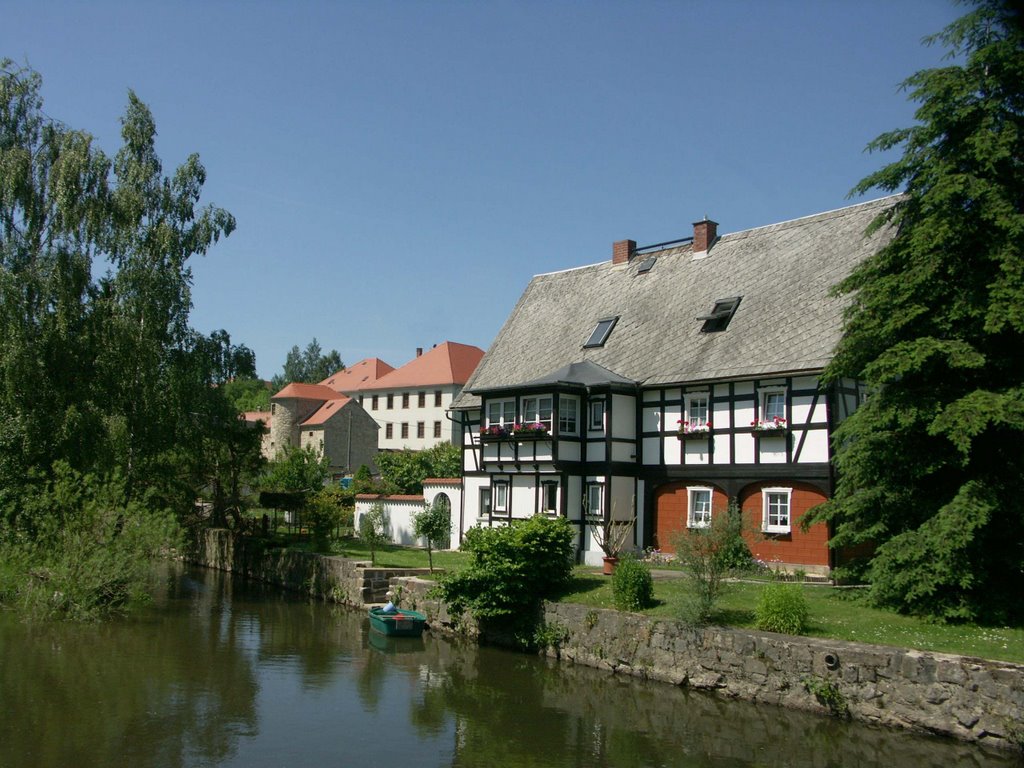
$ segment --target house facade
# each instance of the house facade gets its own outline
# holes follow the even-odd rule
[[[581,561],[600,563],[600,534],[605,520],[634,521],[632,548],[674,552],[677,537],[704,526],[733,503],[742,510],[745,537],[755,558],[826,575],[843,555],[826,547],[831,532],[820,522],[804,530],[800,523],[806,512],[830,496],[834,481],[830,435],[865,396],[856,381],[824,382],[821,376],[841,335],[844,301],[829,290],[892,236],[886,227],[865,235],[870,223],[894,203],[893,197],[769,226],[718,237],[715,221],[696,222],[692,237],[641,249],[631,240],[615,242],[610,261],[534,277],[453,408],[463,426],[464,492],[461,533],[473,525],[500,525],[538,513],[563,516],[576,525]]]

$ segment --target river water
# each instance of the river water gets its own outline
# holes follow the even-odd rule
[[[388,640],[370,631],[363,613],[306,601],[214,572],[171,568],[153,606],[132,618],[98,625],[26,625],[0,613],[0,768],[121,766],[360,767],[393,766],[625,766],[806,766],[810,768],[918,766],[1019,766],[1016,757],[953,742],[843,723],[829,718],[722,699],[665,685],[618,678],[598,671],[424,634],[421,640]]]

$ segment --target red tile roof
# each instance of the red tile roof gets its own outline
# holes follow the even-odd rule
[[[466,384],[485,352],[477,347],[448,341],[437,346],[394,371],[383,376],[373,385],[364,388],[368,390],[378,390],[455,384]]]
[[[272,399],[283,398],[292,398],[310,400],[319,400],[324,401],[337,399],[344,396],[341,393],[329,387],[319,384],[310,384],[293,382],[284,387],[281,391],[272,396]]]
[[[271,413],[268,411],[246,411],[241,414],[243,420],[250,423],[260,422],[265,426],[269,427],[271,420]]]
[[[326,402],[316,411],[302,423],[303,427],[323,424],[329,420],[343,409],[351,400],[349,397],[341,396]]]
[[[367,358],[336,372],[326,379],[320,382],[321,385],[329,387],[339,392],[355,392],[372,385],[381,377],[395,370],[393,366],[378,358]]]

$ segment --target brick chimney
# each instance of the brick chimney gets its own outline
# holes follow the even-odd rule
[[[717,237],[717,222],[710,220],[705,216],[704,220],[693,223],[694,231],[693,247],[692,249],[694,258],[702,258],[713,244]]]
[[[612,264],[619,264],[626,263],[631,259],[636,247],[636,242],[632,240],[622,240],[613,243],[613,249]]]

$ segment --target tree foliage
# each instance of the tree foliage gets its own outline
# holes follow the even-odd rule
[[[345,367],[337,350],[332,350],[325,355],[315,336],[303,351],[296,344],[287,354],[282,373],[275,376],[272,383],[275,392],[294,382],[307,383],[318,383]]]
[[[224,395],[230,401],[237,412],[241,413],[253,411],[269,411],[271,392],[267,382],[254,378],[233,378],[223,384]]]
[[[708,623],[713,616],[719,599],[726,586],[724,579],[733,568],[749,566],[751,560],[748,549],[742,538],[742,514],[737,502],[733,499],[726,510],[714,510],[709,526],[686,529],[678,534],[673,542],[678,559],[690,578],[690,588],[680,607],[680,616],[688,623],[700,626]]]
[[[389,540],[390,521],[384,506],[378,502],[371,506],[369,511],[359,517],[357,524],[359,536],[366,544],[370,550],[371,556],[371,564],[375,564],[376,551],[387,544]]]
[[[329,459],[311,448],[298,448],[289,446],[274,460],[268,463],[266,471],[261,481],[262,488],[285,492],[313,492],[322,488],[328,476],[330,467]]]
[[[80,544],[117,552],[149,518],[160,531],[169,509],[185,520],[202,488],[221,473],[224,446],[258,453],[258,441],[245,441],[215,384],[252,367],[251,352],[232,345],[224,330],[205,337],[188,326],[192,275],[187,261],[232,231],[235,221],[223,208],[197,206],[206,172],[195,154],[167,177],[155,150],[156,128],[150,111],[131,91],[121,125],[122,146],[112,160],[94,145],[91,136],[50,119],[43,111],[40,75],[5,60],[0,63],[0,541],[41,558],[45,547],[55,558],[74,549],[43,533],[41,499],[58,492],[64,531],[93,530],[79,539]],[[111,607],[123,603],[115,591],[97,585]],[[151,552],[148,538],[134,550],[142,563]],[[79,490],[66,477],[88,478]]]
[[[434,546],[442,542],[448,541],[451,535],[451,512],[449,504],[437,497],[432,504],[413,516],[414,532],[416,536],[424,538],[427,544],[429,569],[433,573],[432,554]]]
[[[427,478],[447,478],[460,477],[462,457],[460,448],[450,443],[440,443],[430,448],[418,451],[408,449],[378,453],[375,458],[386,493],[415,494],[421,492],[423,481]]]
[[[826,375],[831,379],[856,378],[867,383],[871,397],[835,434],[839,480],[834,498],[809,518],[834,523],[833,547],[872,541],[878,547],[867,571],[877,601],[904,611],[951,619],[1020,617],[1024,587],[1024,511],[1019,488],[1024,469],[1024,160],[1024,30],[1009,3],[985,0],[930,41],[945,44],[956,63],[912,75],[904,85],[919,105],[914,126],[881,135],[869,147],[874,150],[902,149],[902,157],[861,181],[855,193],[877,188],[906,192],[877,225],[894,227],[895,235],[888,246],[862,264],[838,288],[852,297],[844,336]]]

